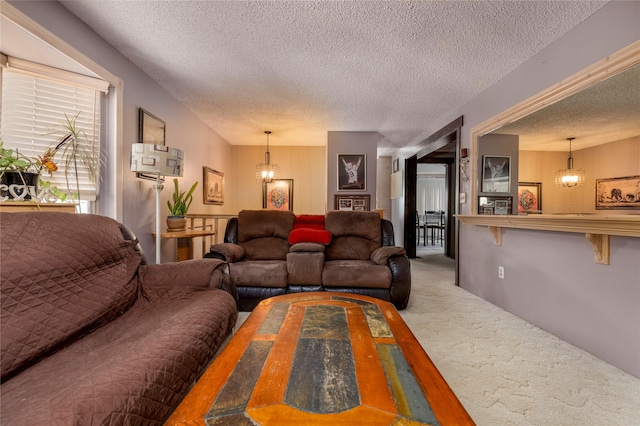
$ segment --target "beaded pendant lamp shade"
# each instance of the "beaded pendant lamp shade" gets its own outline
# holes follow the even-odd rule
[[[256,180],[262,182],[270,182],[274,179],[277,179],[279,176],[280,168],[278,164],[271,163],[270,157],[269,144],[269,136],[271,133],[271,131],[266,131],[263,133],[267,134],[267,150],[266,148],[264,163],[258,163],[256,166]]]
[[[585,175],[584,170],[580,169],[573,169],[573,160],[571,148],[571,142],[576,138],[567,138],[569,141],[569,155],[567,161],[567,168],[556,171],[556,175],[555,182],[557,186],[565,188],[571,188],[584,185]]]

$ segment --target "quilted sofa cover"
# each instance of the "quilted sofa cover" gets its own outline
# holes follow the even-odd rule
[[[131,241],[124,238],[121,224],[103,216],[60,213],[0,213],[0,328],[0,358],[2,378],[0,389],[0,424],[21,425],[161,424],[179,402],[234,327],[237,315],[235,299],[223,285],[222,262],[202,259],[161,265],[146,265],[135,240]]]

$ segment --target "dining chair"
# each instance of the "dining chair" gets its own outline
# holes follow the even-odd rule
[[[435,246],[435,237],[436,231],[440,232],[439,231],[441,223],[441,216],[439,212],[435,211],[425,211],[425,222],[424,222],[426,229],[424,231],[429,233],[430,237],[430,244]]]
[[[426,230],[424,221],[420,216],[418,212],[416,210],[416,227],[417,245],[421,244],[420,243],[420,236],[422,232],[423,241],[423,245],[427,246],[426,245]]]
[[[441,246],[443,246],[444,237],[446,221],[446,216],[444,211],[440,211],[440,222],[437,229],[438,229],[438,234]]]

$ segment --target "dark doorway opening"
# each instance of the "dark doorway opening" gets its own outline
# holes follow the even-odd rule
[[[454,215],[458,214],[459,206],[458,202],[459,182],[458,169],[459,171],[460,133],[463,122],[462,116],[429,137],[421,143],[421,150],[413,156],[405,160],[405,195],[404,218],[404,242],[407,255],[411,258],[416,258],[417,224],[417,172],[419,163],[433,163],[445,165],[447,210],[443,240],[444,248],[444,254],[448,257],[456,259],[457,247],[457,224],[454,219]]]

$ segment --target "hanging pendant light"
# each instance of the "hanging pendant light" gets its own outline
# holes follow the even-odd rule
[[[280,167],[276,164],[271,163],[270,159],[269,142],[269,136],[271,133],[271,131],[266,131],[263,133],[267,134],[267,148],[265,154],[265,158],[264,163],[258,163],[256,166],[256,180],[262,182],[270,182],[274,179],[278,179]]]
[[[556,171],[555,185],[566,188],[571,188],[579,186],[583,186],[585,178],[585,174],[584,170],[580,169],[573,169],[573,160],[571,148],[571,142],[576,138],[567,138],[569,141],[569,156],[567,160],[567,168]]]

